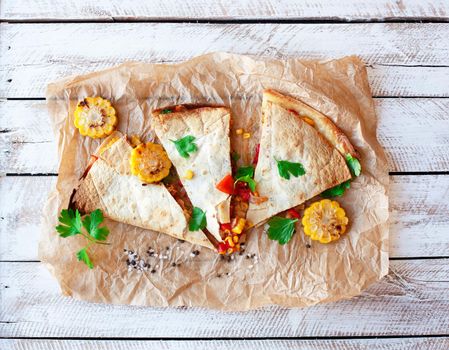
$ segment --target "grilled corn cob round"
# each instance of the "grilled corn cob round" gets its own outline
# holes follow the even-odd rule
[[[150,183],[157,182],[168,176],[171,167],[171,163],[164,149],[160,145],[149,142],[147,143],[143,143],[134,148],[131,153],[130,160],[131,173],[139,177],[140,180],[146,183]]]
[[[112,106],[109,100],[104,99],[101,97],[86,97],[85,99],[79,102],[74,114],[74,124],[76,128],[78,128],[81,135],[93,138],[102,138],[111,134],[115,130],[117,123],[116,111]]]
[[[339,203],[328,199],[322,200],[311,204],[305,211],[302,220],[302,226],[303,224],[305,234],[314,240],[324,243],[328,243],[339,239],[342,234],[345,233],[348,222],[344,209],[340,207]]]

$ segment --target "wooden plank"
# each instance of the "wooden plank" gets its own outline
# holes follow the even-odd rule
[[[375,68],[370,71],[374,76],[375,95],[389,91],[389,95],[398,95],[404,89],[414,96],[448,94],[447,82],[449,61],[448,23],[384,23],[328,24],[205,24],[183,23],[104,23],[100,25],[93,23],[60,23],[56,24],[1,24],[2,40],[0,44],[0,82],[0,97],[42,97],[47,83],[67,75],[85,73],[106,68],[130,60],[153,62],[169,62],[185,60],[197,55],[215,51],[224,51],[268,57],[285,57],[294,56],[312,59],[326,59],[354,54],[359,56]],[[437,71],[428,68],[407,70],[394,68],[391,74],[387,68],[378,68],[379,65],[440,66]],[[375,81],[386,77],[385,85],[380,86]],[[430,79],[423,84],[422,76]],[[391,89],[386,86],[393,80]]]
[[[381,99],[375,99],[377,111],[379,117],[378,136],[380,142],[386,150],[389,162],[389,169],[394,172],[409,171],[449,171],[449,139],[446,134],[449,129],[449,118],[447,112],[449,108],[449,99]],[[0,172],[13,173],[57,173],[57,154],[46,108],[45,101],[0,100],[0,153]]]
[[[15,350],[138,350],[207,350],[211,349],[220,350],[236,349],[255,350],[276,350],[280,349],[313,350],[336,350],[347,349],[370,350],[446,350],[449,346],[449,337],[439,338],[426,337],[424,338],[403,338],[381,339],[337,339],[323,340],[319,339],[309,340],[276,340],[272,339],[266,340],[151,340],[55,340],[17,339],[6,339],[0,340],[0,348]]]
[[[44,266],[38,263],[0,263],[0,276],[2,295],[0,302],[2,330],[2,337],[28,337],[125,338],[210,338],[321,337],[415,335],[431,335],[446,334],[449,326],[449,259],[427,259],[421,260],[392,261],[389,276],[371,287],[361,296],[349,300],[302,309],[286,309],[270,307],[244,313],[234,312],[225,313],[217,311],[192,308],[149,308],[86,303],[61,296],[56,282]]]
[[[416,19],[446,19],[449,13],[449,4],[443,0],[409,0],[405,2],[400,2],[389,0],[370,0],[366,1],[348,0],[342,0],[337,3],[324,0],[306,0],[295,2],[284,0],[271,1],[253,0],[223,0],[210,2],[205,0],[173,1],[154,0],[150,2],[145,2],[133,0],[117,0],[113,1],[99,0],[86,0],[81,3],[76,1],[69,0],[47,1],[35,1],[27,3],[11,0],[3,0],[0,12],[0,18],[7,20],[100,20],[104,21],[121,20],[195,19],[216,19],[220,20],[239,19],[290,19],[311,20],[316,19],[349,20]]]
[[[390,256],[395,257],[418,257],[449,256],[449,203],[447,199],[449,195],[449,176],[443,175],[425,176],[390,176],[391,181],[390,202]],[[18,177],[6,177],[0,178],[0,197],[2,201],[0,212],[0,260],[37,260],[37,248],[40,229],[40,215],[48,194],[56,182],[56,177],[39,177],[22,176]]]

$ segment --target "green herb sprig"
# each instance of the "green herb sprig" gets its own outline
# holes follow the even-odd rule
[[[350,188],[350,183],[353,179],[361,174],[361,165],[358,159],[352,156],[351,154],[347,153],[345,156],[345,158],[347,165],[350,170],[352,177],[351,179],[340,184],[321,193],[321,196],[325,198],[338,197],[342,196],[346,190]]]
[[[299,219],[291,219],[278,216],[273,216],[268,222],[269,228],[267,232],[269,239],[278,241],[282,245],[288,243],[291,239],[295,231],[295,224]]]
[[[192,215],[189,221],[189,230],[192,231],[196,231],[204,229],[207,225],[206,213],[198,207],[194,207],[193,210]]]
[[[255,167],[250,165],[250,166],[243,167],[239,167],[236,172],[235,177],[236,178],[244,177],[245,176],[254,177]]]
[[[297,163],[291,162],[284,160],[276,160],[279,174],[282,178],[289,180],[291,174],[295,177],[302,176],[306,173],[304,168],[302,164],[301,163]]]
[[[106,245],[110,244],[105,242],[110,232],[108,228],[104,226],[100,227],[100,224],[104,221],[103,212],[99,209],[94,210],[90,215],[87,215],[82,219],[78,210],[67,209],[63,209],[58,219],[60,224],[56,227],[56,231],[61,235],[59,236],[65,238],[78,235],[82,235],[88,241],[86,246],[76,253],[77,260],[84,262],[91,270],[94,266],[89,256],[88,251],[92,244],[101,244]],[[84,226],[85,232],[82,229]]]
[[[352,155],[348,153],[345,157],[347,164],[350,170],[353,177],[358,177],[361,173],[361,165],[358,159],[353,157],[352,156]]]
[[[169,141],[173,142],[179,154],[184,158],[189,158],[190,154],[191,153],[195,152],[199,149],[198,148],[194,141],[197,139],[192,135],[188,135],[178,140],[171,140]]]

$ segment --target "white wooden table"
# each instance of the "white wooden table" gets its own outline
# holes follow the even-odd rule
[[[164,0],[142,1],[69,0],[37,1],[1,0],[0,8],[0,156],[0,226],[0,349],[227,349],[232,346],[244,349],[449,349],[449,22],[449,0],[341,0],[337,1],[311,0],[296,1],[222,0],[211,3],[205,0]],[[195,309],[159,309],[90,304],[62,297],[54,280],[36,258],[40,217],[48,190],[55,184],[57,156],[45,106],[44,95],[46,83],[64,76],[102,69],[130,60],[170,63],[211,51],[225,51],[278,57],[333,58],[350,54],[359,55],[367,64],[379,120],[378,137],[388,154],[391,184],[391,267],[389,275],[360,296],[351,300],[305,309],[285,309],[274,307],[246,313],[225,313]]]

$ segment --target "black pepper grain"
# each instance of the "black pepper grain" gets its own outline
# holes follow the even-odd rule
[[[306,248],[311,248],[312,246],[310,244],[306,244]]]
[[[192,253],[196,256],[198,256],[200,253],[200,251],[198,250],[194,250]]]
[[[170,265],[173,267],[177,266],[175,262],[174,262]]]
[[[179,244],[180,243],[184,243],[185,241],[181,239],[178,239]]]
[[[152,268],[151,273],[156,273],[156,271],[157,270],[153,269]]]

